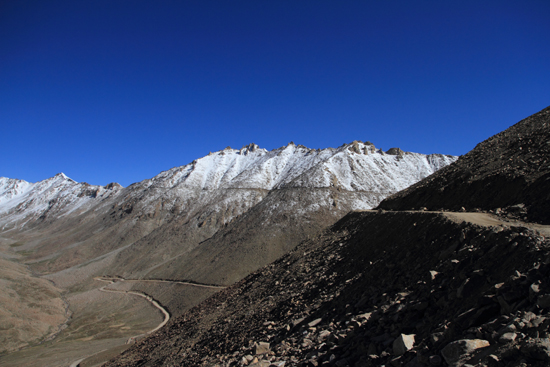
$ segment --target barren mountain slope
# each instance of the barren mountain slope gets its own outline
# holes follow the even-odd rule
[[[0,354],[20,349],[53,337],[58,333],[70,316],[67,305],[62,298],[60,290],[46,280],[34,277],[26,267],[13,261],[0,258],[0,305]]]
[[[200,304],[151,337],[138,343],[107,366],[198,366],[245,366],[244,357],[250,355],[259,359],[299,366],[334,365],[341,366],[400,365],[412,362],[411,366],[425,366],[441,358],[444,348],[456,340],[481,340],[477,344],[490,347],[458,355],[468,360],[483,350],[482,362],[488,363],[488,354],[496,354],[506,363],[524,358],[531,365],[546,365],[550,359],[543,338],[547,336],[550,284],[546,281],[550,268],[545,262],[550,252],[550,242],[531,229],[489,218],[496,225],[483,226],[439,213],[421,212],[350,213],[319,237],[304,242],[288,254]],[[402,355],[394,345],[401,334],[414,335],[414,348]],[[269,342],[271,351],[268,355],[255,354],[254,342]]]
[[[69,218],[50,224],[48,228],[57,227],[53,238],[40,231],[40,237],[50,239],[39,244],[40,251],[35,252],[33,259],[47,259],[36,266],[42,271],[54,272],[105,256],[110,259],[104,273],[138,277],[151,276],[176,279],[187,278],[194,269],[164,266],[171,261],[178,263],[185,259],[186,254],[220,230],[219,239],[227,225],[258,204],[271,192],[268,210],[247,224],[252,231],[260,227],[265,229],[265,238],[250,237],[243,246],[250,249],[260,246],[271,247],[271,255],[266,258],[251,253],[247,267],[233,269],[236,275],[211,278],[212,282],[224,283],[241,278],[249,271],[269,262],[297,244],[298,240],[335,221],[349,210],[369,208],[391,193],[403,188],[453,161],[454,157],[438,155],[426,156],[394,149],[388,154],[374,148],[372,144],[356,142],[336,149],[314,150],[292,144],[270,152],[251,145],[240,150],[227,149],[209,155],[182,167],[175,168],[121,190],[116,197],[104,200],[78,218],[79,225]],[[315,218],[317,211],[324,212],[325,221],[310,220],[303,228],[312,227],[311,231],[297,228],[291,236],[293,240],[281,246],[275,245],[271,239],[277,237],[266,228],[272,224],[269,215],[288,215],[307,220],[308,212]],[[282,232],[288,223],[275,226],[277,231]],[[215,252],[223,251],[223,242],[216,245]],[[47,250],[55,250],[55,256],[48,258]],[[208,257],[214,252],[197,249]],[[33,227],[42,230],[45,226],[39,223]]]
[[[450,210],[458,210],[462,207],[471,210],[478,208],[485,210],[501,210],[511,212],[516,212],[531,221],[550,224],[550,147],[550,106],[541,111],[517,123],[511,127],[479,144],[471,151],[456,162],[426,179],[384,200],[379,207],[385,209],[404,210],[423,207],[433,210],[443,208]]]
[[[229,224],[219,230],[211,237],[183,256],[179,256],[149,272],[146,277],[155,278],[173,278],[192,279],[201,283],[230,285],[260,267],[273,261],[296,246],[299,242],[308,236],[315,235],[325,227],[332,224],[352,209],[354,205],[362,199],[368,201],[368,194],[357,192],[339,192],[334,189],[316,189],[286,188],[271,191],[266,198]]]

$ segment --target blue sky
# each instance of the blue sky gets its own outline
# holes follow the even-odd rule
[[[0,176],[38,181],[62,172],[75,180],[104,185],[115,180],[125,186],[228,146],[238,148],[252,142],[271,150],[292,142],[314,148],[336,147],[354,140],[370,141],[386,150],[392,147],[423,153],[463,154],[488,137],[550,105],[550,2],[546,0],[500,1],[366,1],[306,0],[144,1],[136,0],[28,1],[0,1]]]

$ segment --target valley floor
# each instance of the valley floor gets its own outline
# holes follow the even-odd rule
[[[67,293],[63,298],[61,294],[62,290],[54,287],[50,281],[22,273],[17,280],[23,281],[29,278],[40,284],[44,284],[57,291],[46,296],[42,295],[49,289],[37,294],[37,288],[33,293],[35,297],[42,297],[47,302],[55,301],[59,303],[60,320],[50,318],[49,328],[57,332],[50,332],[49,338],[42,337],[41,330],[34,330],[17,338],[10,339],[16,349],[21,349],[0,356],[2,366],[10,367],[23,366],[61,366],[83,367],[98,365],[115,356],[127,348],[137,340],[141,339],[163,327],[170,320],[170,313],[159,302],[143,292],[131,290],[136,286],[145,285],[164,285],[207,289],[210,293],[226,287],[198,284],[182,281],[126,279],[114,277],[96,277],[96,281],[108,282],[107,285],[80,292]],[[14,320],[5,318],[6,308],[11,304],[22,310],[18,316],[21,323],[29,323],[29,312],[25,305],[30,302],[15,298],[9,303],[3,302],[0,322],[6,323]],[[1,260],[2,264],[3,279],[12,267],[19,270],[27,268],[13,261]],[[8,326],[11,333],[21,332],[24,327],[11,322]],[[0,294],[14,297],[6,285]],[[8,348],[11,344],[5,343],[3,345]],[[66,304],[71,309],[69,314]],[[12,334],[1,334],[8,337]]]

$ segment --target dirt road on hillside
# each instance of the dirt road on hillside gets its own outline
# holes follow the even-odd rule
[[[223,289],[227,287],[225,286],[213,285],[197,283],[184,281],[166,280],[158,279],[127,279],[119,277],[101,277],[104,281],[108,280],[128,282],[137,283],[167,283],[176,284],[187,285],[204,288],[219,289]],[[95,278],[96,280],[100,280],[99,278]]]
[[[459,223],[464,221],[470,223],[488,227],[490,226],[513,227],[525,227],[537,231],[542,235],[546,237],[550,237],[550,225],[544,225],[532,223],[528,223],[515,220],[506,220],[493,214],[472,212],[440,212],[450,219]]]
[[[503,218],[493,214],[481,212],[458,212],[436,211],[404,211],[406,212],[417,213],[415,212],[426,213],[437,213],[442,214],[449,219],[457,223],[466,222],[486,227],[496,226],[505,227],[525,227],[537,231],[542,235],[546,237],[550,237],[550,225],[545,225],[534,223],[530,223],[509,219]],[[377,212],[377,210],[365,210],[365,212]]]
[[[187,285],[197,287],[215,289],[222,289],[226,288],[225,286],[211,285],[183,281],[161,280],[155,280],[131,279],[127,279],[120,277],[103,277],[95,277],[94,280],[105,282],[109,283],[108,284],[98,289],[103,292],[116,293],[122,293],[130,295],[134,295],[145,298],[148,301],[163,314],[164,318],[162,322],[156,327],[148,332],[130,337],[125,344],[130,344],[135,342],[138,339],[153,333],[163,327],[170,319],[170,313],[156,300],[144,293],[133,291],[111,289],[107,287],[118,282],[135,283],[167,283]],[[69,367],[78,367],[83,361],[93,356],[87,356],[71,363]]]
[[[152,333],[156,331],[165,325],[170,319],[170,313],[154,299],[150,296],[146,294],[140,292],[121,290],[109,289],[108,286],[117,282],[118,281],[126,281],[121,278],[116,278],[96,277],[95,280],[101,281],[109,283],[109,284],[100,288],[99,290],[105,292],[117,293],[121,293],[135,295],[145,298],[148,301],[164,315],[164,320],[155,328],[143,334],[142,334],[128,338],[127,344],[134,342],[136,338],[144,336]]]

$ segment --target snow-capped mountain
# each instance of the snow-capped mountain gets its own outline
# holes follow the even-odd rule
[[[0,177],[0,218],[4,219],[4,223],[13,222],[24,219],[28,220],[42,218],[49,216],[58,217],[69,214],[79,209],[88,210],[90,205],[94,204],[99,200],[116,195],[122,187],[117,184],[111,184],[107,186],[95,186],[84,183],[78,183],[68,177],[62,172],[53,177],[36,183],[31,183],[21,180]]]
[[[252,188],[270,190],[276,188],[291,187],[327,187],[336,186],[349,191],[372,190],[373,184],[391,191],[400,190],[433,173],[440,168],[452,163],[456,157],[437,154],[429,155],[403,152],[396,148],[385,153],[381,149],[377,150],[371,143],[354,142],[336,149],[330,148],[321,150],[311,149],[291,143],[284,147],[270,151],[259,148],[256,144],[251,144],[239,150],[228,148],[199,159],[190,164],[163,172],[147,182],[151,186],[170,188],[177,186],[196,189],[209,190],[224,188]]]
[[[310,235],[333,223],[351,210],[371,209],[387,196],[412,184],[455,161],[456,157],[435,154],[431,155],[404,152],[395,147],[385,152],[371,144],[357,141],[337,148],[315,150],[291,143],[278,149],[267,151],[252,144],[239,150],[228,148],[197,160],[188,165],[163,172],[155,177],[130,186],[131,192],[127,193],[125,207],[118,210],[118,215],[124,216],[125,210],[141,218],[163,218],[158,209],[160,205],[164,212],[179,213],[177,224],[168,222],[117,255],[116,264],[127,263],[126,276],[193,279],[202,282],[231,284],[259,266],[273,260],[293,247],[305,236]],[[185,233],[186,239],[170,239],[165,236],[169,232]],[[148,250],[163,242],[162,252]],[[148,253],[146,258],[140,257],[144,252]]]
[[[75,272],[74,276],[56,279],[56,284],[71,286],[65,281],[79,282],[93,274],[118,274],[129,277],[147,277],[177,279],[191,279],[208,283],[230,284],[285,253],[305,238],[334,223],[349,211],[373,208],[389,195],[403,189],[455,161],[456,157],[437,154],[429,155],[404,152],[397,148],[386,150],[376,149],[373,144],[356,141],[337,148],[311,149],[292,143],[269,152],[252,143],[240,149],[227,148],[124,188],[117,184],[110,184],[104,187],[75,182],[63,174],[36,183],[0,178],[0,234],[26,244],[17,249],[28,251],[28,261],[35,263],[34,270],[48,273]]]
[[[336,149],[330,148],[321,150],[311,149],[291,143],[284,147],[270,151],[259,148],[256,144],[251,144],[239,150],[227,148],[199,159],[185,166],[173,168],[150,179],[131,186],[133,192],[128,194],[127,198],[139,196],[146,202],[154,202],[161,197],[171,199],[189,199],[201,194],[200,192],[223,189],[248,189],[269,190],[287,188],[333,188],[353,192],[369,192],[373,199],[366,202],[357,202],[354,208],[367,209],[374,207],[386,196],[403,189],[455,161],[456,157],[437,154],[429,155],[403,152],[396,147],[385,152],[369,143],[354,142]],[[162,200],[167,205],[171,205],[169,200]],[[141,194],[147,190],[147,198]]]
[[[32,184],[29,183],[23,180],[4,178],[6,177],[0,177],[0,204],[4,203],[20,196],[26,192]]]
[[[0,177],[0,225],[15,223],[22,225],[30,220],[61,217],[74,212],[82,213],[107,200],[119,208],[136,207],[142,215],[154,210],[160,199],[165,210],[169,210],[179,203],[179,211],[190,211],[186,204],[194,200],[199,206],[205,204],[203,196],[206,191],[229,189],[269,190],[287,188],[332,188],[353,192],[368,192],[372,196],[371,200],[356,203],[352,206],[357,209],[367,209],[376,206],[384,197],[403,189],[455,161],[456,157],[438,154],[428,155],[404,152],[395,147],[385,152],[371,144],[356,141],[338,148],[312,149],[292,143],[269,152],[252,143],[238,150],[229,148],[210,154],[184,166],[174,168],[124,189],[119,184],[111,184],[104,187],[75,182],[62,173],[40,182],[35,183]],[[262,198],[251,198],[254,205]]]

